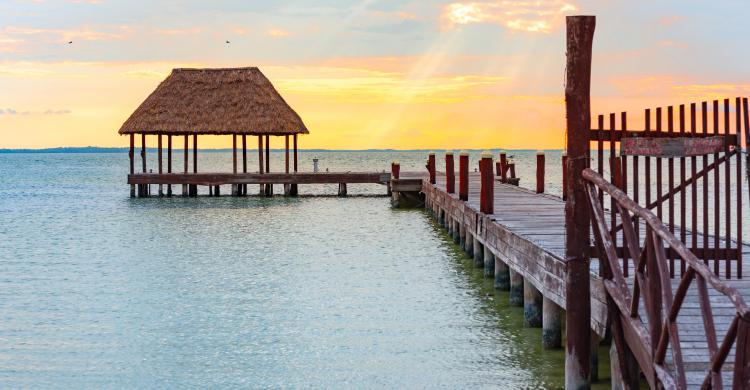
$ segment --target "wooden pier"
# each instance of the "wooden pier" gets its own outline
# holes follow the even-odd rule
[[[565,203],[561,198],[502,183],[499,177],[493,180],[493,213],[485,214],[480,211],[481,177],[479,173],[468,173],[468,201],[459,200],[459,194],[446,192],[446,174],[438,171],[435,184],[429,183],[428,173],[402,172],[400,178],[392,181],[392,188],[411,190],[415,180],[420,181],[428,210],[462,246],[496,281],[496,286],[506,289],[518,287],[521,301],[530,306],[525,315],[533,315],[537,312],[554,314],[566,309],[565,218],[564,211]],[[706,332],[701,321],[699,295],[693,292],[686,296],[677,324],[680,330],[680,344],[685,362],[685,371],[688,388],[699,388],[703,382],[710,366],[711,355],[707,343],[701,341],[706,339]],[[590,272],[591,297],[591,312],[590,329],[597,339],[604,339],[611,322],[604,283],[598,259],[592,258]],[[735,307],[716,289],[707,289],[717,335],[725,335],[736,316]],[[721,278],[722,281],[735,288],[743,296],[750,296],[750,280]],[[545,339],[559,340],[546,346],[560,348],[561,333],[559,317],[555,326],[545,330]],[[724,383],[732,383],[732,371],[735,352],[732,348],[723,367]],[[750,245],[744,243],[742,247],[743,258],[750,259]],[[682,279],[670,279],[671,286],[676,292]],[[633,285],[634,266],[631,262],[628,284]],[[534,297],[537,292],[542,297],[535,302],[523,302],[529,297]],[[512,273],[522,286],[511,286]],[[702,245],[704,236],[697,233],[698,242]],[[401,181],[412,185],[405,188]],[[535,325],[541,327],[542,323],[532,321]],[[714,237],[708,237],[708,242],[712,242]]]

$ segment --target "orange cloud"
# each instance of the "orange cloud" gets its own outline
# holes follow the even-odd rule
[[[562,15],[578,9],[575,5],[565,0],[551,0],[547,1],[527,0],[497,0],[493,1],[474,1],[456,2],[448,4],[444,7],[442,17],[444,28],[454,28],[460,25],[479,23],[499,24],[511,30],[529,32],[549,33],[563,22]]]
[[[291,36],[293,34],[290,32],[282,29],[276,28],[271,28],[266,31],[266,35],[271,37],[274,38],[283,38]]]

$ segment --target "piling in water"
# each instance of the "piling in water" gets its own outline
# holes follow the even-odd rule
[[[561,326],[561,309],[557,304],[547,297],[544,296],[542,306],[542,346],[546,349],[553,349],[560,348],[562,339]]]
[[[508,291],[510,288],[510,283],[509,268],[500,258],[496,256],[495,258],[494,279],[494,287],[499,290]]]
[[[524,298],[523,289],[524,282],[522,274],[517,272],[512,269],[509,269],[510,284],[509,293],[510,291],[509,301],[511,305],[518,306],[523,306],[524,302]]]
[[[538,289],[530,282],[526,281],[523,286],[524,304],[524,327],[542,327],[542,295]]]

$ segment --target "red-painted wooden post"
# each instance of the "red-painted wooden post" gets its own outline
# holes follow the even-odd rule
[[[538,151],[536,157],[536,193],[544,193],[545,187],[545,155],[543,151]]]
[[[480,166],[480,182],[481,186],[480,193],[480,212],[487,214],[492,214],[494,211],[494,178],[492,153],[486,151],[481,153]]]
[[[459,152],[459,199],[464,201],[468,201],[469,183],[469,155],[466,151]]]
[[[589,165],[589,134],[591,127],[590,95],[592,46],[596,20],[595,16],[567,16],[566,21],[567,30],[566,49],[567,56],[565,93],[566,111],[566,132],[568,159],[567,199],[565,209],[565,252],[566,342],[565,385],[566,389],[590,389],[591,322],[589,249],[590,243],[590,211],[586,199],[586,192],[581,172]]]
[[[568,160],[567,155],[567,151],[563,151],[562,156],[562,187],[563,185],[562,192],[562,196],[563,200],[567,200],[567,162]]]
[[[449,193],[455,193],[455,178],[454,163],[454,159],[453,152],[448,151],[445,155],[446,183],[446,191]]]
[[[436,167],[435,154],[434,152],[430,152],[428,156],[428,159],[427,168],[429,172],[429,179],[431,184],[435,184],[436,182]]]
[[[507,156],[506,152],[502,151],[501,153],[500,151],[500,170],[501,182],[503,183],[507,183]]]
[[[399,179],[400,173],[400,165],[397,161],[393,161],[391,165],[391,173],[392,179]]]

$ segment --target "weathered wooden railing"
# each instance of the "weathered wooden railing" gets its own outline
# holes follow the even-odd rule
[[[613,339],[617,346],[619,366],[624,378],[629,376],[625,351],[631,351],[652,388],[683,389],[687,387],[685,369],[680,342],[680,328],[677,319],[688,290],[695,280],[711,363],[701,388],[722,389],[722,368],[732,348],[736,345],[732,388],[737,389],[750,389],[750,312],[744,300],[737,290],[721,279],[665,226],[657,216],[628,197],[624,192],[590,168],[583,171],[591,214],[592,225],[600,259],[612,322]],[[621,218],[625,241],[629,251],[637,261],[631,292],[601,203],[599,191],[607,193],[613,200],[615,209]],[[708,286],[727,298],[737,312],[720,345],[717,340]],[[672,290],[667,249],[678,256],[688,265],[675,292]],[[634,226],[635,217],[646,224],[645,241],[642,248]],[[666,364],[667,349],[671,349],[672,362]],[[643,300],[645,319],[641,317],[640,304]]]

